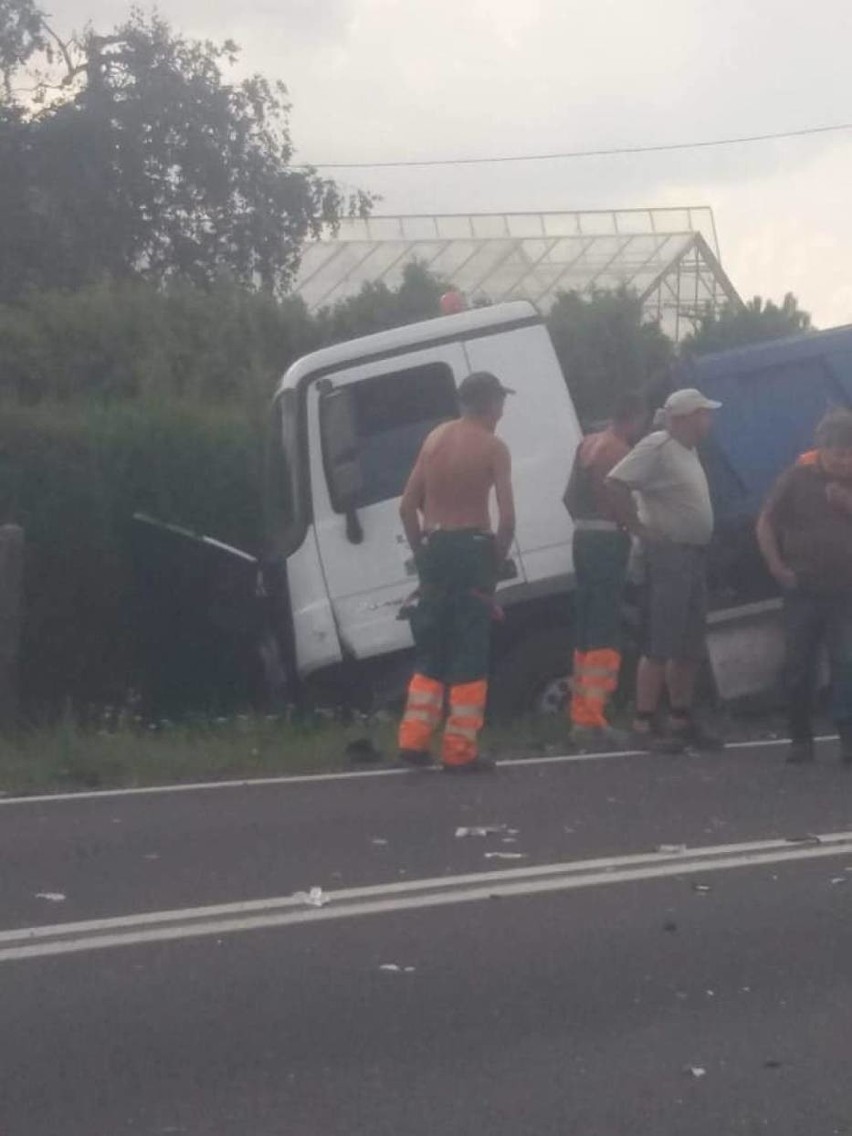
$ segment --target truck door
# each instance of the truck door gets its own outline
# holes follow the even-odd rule
[[[437,425],[458,415],[456,387],[468,370],[461,345],[450,343],[352,367],[312,383],[308,392],[308,425],[314,522],[323,572],[342,644],[358,658],[365,658],[412,646],[409,624],[397,618],[401,605],[417,586],[413,563],[398,514],[399,499],[424,438]],[[350,420],[353,480],[351,497],[344,501],[336,489],[330,463],[340,463],[339,420],[341,413]]]

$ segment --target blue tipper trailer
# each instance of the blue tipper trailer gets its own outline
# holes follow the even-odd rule
[[[819,332],[813,332],[684,360],[677,369],[677,387],[696,387],[723,404],[717,416],[713,439],[704,457],[719,519],[754,518],[777,476],[803,452],[812,448],[814,427],[831,407],[852,407],[852,325]]]

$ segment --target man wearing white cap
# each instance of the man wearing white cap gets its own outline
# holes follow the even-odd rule
[[[713,534],[714,520],[708,482],[696,448],[712,429],[712,412],[721,406],[693,388],[673,392],[664,404],[665,428],[646,436],[610,473],[607,483],[617,520],[644,543],[648,577],[647,641],[638,672],[634,732],[637,744],[650,746],[655,743],[654,728],[664,689],[668,691],[671,719],[671,748],[718,748],[719,742],[705,733],[694,720],[693,707],[696,677],[705,652],[706,598],[706,553]]]

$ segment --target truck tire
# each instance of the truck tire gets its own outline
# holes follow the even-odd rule
[[[573,634],[570,624],[552,626],[539,628],[514,643],[496,660],[491,680],[490,715],[495,720],[503,720],[528,714],[563,713],[568,692],[568,680],[573,652]]]

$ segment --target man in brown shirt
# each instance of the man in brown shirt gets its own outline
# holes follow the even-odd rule
[[[843,410],[830,413],[816,430],[816,450],[803,455],[776,483],[759,518],[757,529],[758,542],[770,572],[784,591],[787,645],[787,703],[792,746],[788,761],[799,763],[813,760],[813,706],[819,655],[824,645],[828,651],[831,673],[832,711],[840,735],[842,760],[852,765],[852,411]]]
[[[574,735],[593,743],[618,745],[627,740],[610,727],[605,712],[607,701],[617,687],[621,664],[622,602],[631,542],[630,534],[618,523],[611,509],[606,479],[616,465],[624,459],[648,427],[649,413],[645,400],[633,392],[621,398],[609,428],[586,436],[578,447],[564,502],[574,522],[573,551],[575,581],[575,639],[569,716]]]
[[[443,741],[442,767],[449,772],[475,772],[489,766],[478,754],[477,741],[485,716],[493,597],[499,568],[511,548],[515,522],[509,449],[494,435],[509,391],[489,371],[470,374],[459,386],[460,418],[437,428],[426,439],[402,497],[400,513],[406,535],[415,555],[420,581],[418,602],[410,617],[416,650],[416,665],[399,734],[400,759],[405,765],[429,765],[431,740],[442,719],[445,696],[449,693],[450,710]],[[489,505],[493,489],[499,517],[496,535],[492,535]]]

